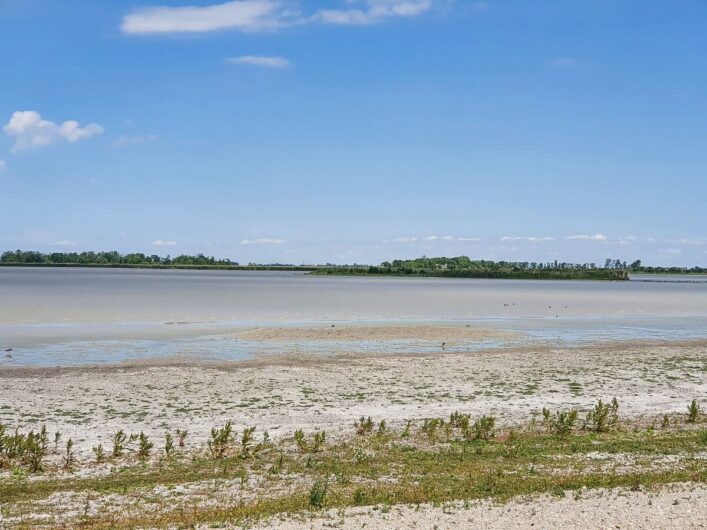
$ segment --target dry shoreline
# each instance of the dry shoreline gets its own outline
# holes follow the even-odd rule
[[[194,443],[204,443],[211,428],[231,419],[238,428],[253,424],[277,437],[287,436],[300,427],[307,432],[325,428],[331,435],[347,430],[360,415],[384,417],[395,425],[410,419],[446,416],[457,409],[474,415],[493,414],[502,425],[524,422],[539,414],[543,407],[587,409],[595,399],[617,397],[622,405],[622,414],[633,419],[665,412],[683,412],[691,398],[704,399],[707,395],[707,340],[672,342],[623,342],[570,348],[518,347],[461,354],[444,352],[431,355],[341,355],[329,357],[310,355],[271,356],[248,361],[204,362],[192,359],[133,362],[119,365],[57,368],[11,367],[0,369],[0,423],[12,428],[31,429],[45,423],[50,432],[58,430],[73,438],[78,452],[87,457],[93,444],[106,443],[115,430],[142,431],[158,440],[166,431],[187,428]]]
[[[243,361],[205,361],[195,358],[161,358],[116,364],[72,367],[0,367],[0,424],[26,432],[45,424],[50,434],[56,431],[73,440],[79,468],[72,473],[52,471],[58,481],[113,476],[115,463],[93,464],[92,447],[101,444],[108,449],[115,431],[144,432],[161,448],[164,433],[188,429],[187,452],[202,454],[211,430],[232,420],[237,434],[254,425],[260,437],[266,429],[275,443],[289,443],[295,430],[302,429],[308,438],[313,432],[326,430],[328,444],[351,439],[353,422],[362,416],[385,421],[391,432],[400,433],[409,420],[445,417],[458,410],[475,418],[494,415],[500,428],[523,426],[541,417],[542,408],[589,410],[598,398],[618,398],[622,420],[639,429],[659,423],[664,413],[681,422],[691,398],[707,403],[707,340],[675,341],[626,341],[569,347],[540,345],[515,337],[514,346],[463,353],[443,351],[431,354],[392,354],[385,351],[386,340],[412,337],[445,342],[484,340],[505,333],[475,328],[434,326],[321,328],[260,329],[248,331],[248,340],[277,341],[380,340],[382,351],[325,356],[307,353],[265,356]],[[692,480],[647,491],[603,489],[512,499],[506,505],[490,500],[414,506],[406,505],[372,506],[278,517],[258,523],[260,528],[300,529],[311,528],[468,528],[618,526],[625,528],[701,528],[707,518],[707,491],[703,479],[686,476],[678,480]],[[7,524],[53,521],[58,527],[79,519],[83,509],[96,514],[125,509],[140,514],[145,502],[166,508],[179,501],[209,508],[220,503],[247,502],[257,491],[255,475],[246,490],[237,478],[154,487],[132,493],[61,491],[36,501],[8,503],[3,510],[12,515]],[[586,467],[610,474],[643,469],[661,471],[689,465],[704,470],[704,454],[662,455],[570,455],[558,465]],[[283,482],[282,494],[301,484],[297,472]],[[50,467],[59,470],[61,453],[48,457]],[[13,480],[11,468],[0,471],[0,481]],[[31,485],[46,480],[41,474],[26,477]]]

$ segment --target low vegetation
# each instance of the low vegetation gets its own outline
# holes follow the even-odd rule
[[[139,503],[128,510],[117,506],[81,516],[80,525],[85,528],[192,526],[202,523],[230,523],[246,525],[264,517],[348,506],[436,503],[460,499],[496,498],[502,500],[523,494],[579,492],[584,488],[611,487],[649,487],[671,482],[707,482],[707,431],[698,401],[691,402],[686,414],[673,414],[657,431],[654,424],[621,421],[617,400],[606,402],[599,400],[589,411],[543,409],[541,424],[530,418],[527,424],[508,429],[499,428],[493,416],[473,417],[465,412],[455,412],[448,417],[410,421],[399,428],[389,427],[383,419],[359,418],[348,433],[330,441],[323,430],[306,435],[302,429],[275,442],[252,426],[237,427],[231,422],[213,428],[205,447],[185,448],[178,433],[165,433],[163,450],[155,452],[153,443],[143,432],[133,436],[119,430],[112,438],[113,449],[109,458],[101,445],[93,447],[93,461],[77,459],[71,438],[67,440],[63,453],[48,457],[46,429],[25,433],[0,427],[0,499],[6,519],[33,511],[47,510],[47,500],[58,492],[82,493],[120,503],[119,499],[149,499],[149,509]],[[58,508],[48,526],[66,527],[79,524]],[[155,487],[170,489],[182,485],[182,497],[154,496]],[[218,496],[218,503],[198,504],[208,495]],[[219,496],[219,488],[226,488],[230,494]]]

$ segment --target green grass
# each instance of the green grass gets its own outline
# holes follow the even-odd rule
[[[692,429],[649,432],[574,433],[563,437],[534,432],[485,440],[466,440],[457,429],[438,429],[434,441],[416,425],[405,439],[390,429],[384,434],[350,435],[341,440],[327,443],[318,453],[300,453],[291,438],[271,446],[254,457],[244,458],[235,442],[223,458],[213,459],[205,452],[186,454],[150,465],[134,464],[119,468],[104,476],[62,478],[49,474],[38,480],[29,480],[23,474],[0,481],[0,503],[7,508],[16,504],[29,505],[62,491],[89,492],[96,495],[115,493],[137,497],[148,494],[155,486],[172,486],[220,479],[233,480],[249,476],[263,477],[256,501],[240,502],[237,497],[208,508],[174,508],[166,498],[161,511],[133,513],[129,516],[97,516],[82,519],[81,526],[87,528],[150,526],[163,527],[225,522],[242,524],[278,514],[304,513],[317,508],[344,508],[357,505],[437,503],[455,500],[488,498],[503,500],[519,495],[550,493],[583,488],[652,487],[671,482],[707,482],[707,464],[695,455],[707,450],[707,430]],[[640,462],[665,455],[675,455],[680,463],[663,469],[640,464],[626,473],[608,473],[586,454],[596,452],[611,455],[630,455]],[[295,487],[284,487],[294,481]]]

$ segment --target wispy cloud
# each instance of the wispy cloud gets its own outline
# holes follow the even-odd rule
[[[599,233],[592,235],[581,234],[579,235],[571,235],[566,237],[567,240],[582,240],[603,241],[607,241],[608,239],[606,235]]]
[[[521,236],[504,236],[499,239],[503,242],[519,241],[540,242],[553,241],[555,238],[548,236],[527,236],[529,237]]]
[[[683,245],[698,246],[702,246],[706,244],[707,244],[707,239],[697,238],[683,238],[678,241],[678,243]]]
[[[73,240],[60,240],[52,243],[53,246],[73,246],[77,245],[77,241]]]
[[[160,6],[139,8],[124,17],[121,26],[123,32],[129,34],[149,34],[194,33],[233,29],[244,31],[258,31],[277,28],[287,24],[287,21],[293,17],[294,13],[284,7],[283,2],[272,0],[236,0],[223,3],[204,6],[188,6],[182,7]]]
[[[7,166],[5,161],[4,160],[0,160],[0,172],[3,172],[6,168]]]
[[[123,147],[136,144],[150,143],[158,141],[159,137],[157,135],[150,134],[146,135],[141,135],[133,136],[123,135],[119,136],[112,142],[112,146],[117,147]]]
[[[257,239],[245,239],[239,242],[242,245],[247,245],[268,244],[279,245],[288,243],[285,239],[273,238],[259,238]]]
[[[389,240],[384,240],[383,243],[409,243],[420,242],[447,241],[445,242],[454,241],[468,242],[473,241],[481,241],[481,238],[469,237],[458,237],[450,235],[439,236],[437,235],[430,235],[426,236],[404,236],[393,238]]]
[[[121,29],[124,33],[137,35],[183,33],[200,33],[223,30],[238,30],[246,32],[253,32],[278,29],[283,27],[313,23],[337,25],[359,25],[372,24],[394,17],[411,17],[419,15],[430,10],[435,2],[441,3],[441,0],[343,0],[341,8],[320,9],[309,13],[304,13],[293,7],[293,3],[283,0],[235,0],[222,3],[203,6],[153,6],[138,8],[125,15],[122,20]]]
[[[153,241],[152,245],[155,246],[159,247],[164,246],[174,246],[178,243],[177,242],[173,240],[163,240],[160,239]]]
[[[324,9],[317,11],[313,18],[318,21],[328,24],[347,25],[360,25],[376,23],[390,17],[410,17],[419,15],[431,9],[433,4],[432,0],[363,0],[359,1],[349,0],[349,4],[360,4],[360,7],[341,9]]]
[[[284,69],[292,66],[292,63],[287,59],[277,56],[261,56],[248,55],[244,56],[234,57],[227,59],[227,62],[238,65],[246,65],[257,66],[276,69]]]
[[[49,145],[59,141],[65,141],[71,143],[103,133],[103,127],[94,123],[81,127],[77,121],[69,120],[62,123],[57,123],[43,119],[37,111],[15,111],[3,129],[7,135],[15,138],[15,142],[12,148],[13,152],[25,151]]]

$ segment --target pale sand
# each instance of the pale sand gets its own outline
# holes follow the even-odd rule
[[[623,489],[570,492],[563,498],[548,495],[514,500],[503,505],[489,501],[455,502],[436,507],[431,505],[409,506],[394,506],[386,510],[371,507],[332,511],[316,517],[284,518],[267,521],[256,527],[280,530],[295,530],[335,528],[343,530],[365,529],[372,530],[405,529],[436,529],[440,530],[477,528],[506,530],[512,528],[563,529],[596,528],[645,529],[688,529],[707,528],[707,486],[676,484],[654,491],[630,491]]]
[[[189,429],[188,446],[202,448],[211,428],[232,419],[237,430],[250,425],[269,430],[274,439],[292,434],[295,429],[326,429],[330,436],[351,431],[353,421],[363,415],[385,420],[396,429],[408,419],[444,417],[457,410],[477,416],[493,414],[502,425],[524,423],[539,415],[543,407],[586,410],[599,398],[620,400],[622,418],[653,418],[668,412],[684,413],[690,399],[707,400],[707,342],[697,341],[681,343],[626,343],[570,349],[524,348],[513,350],[417,356],[342,356],[331,358],[295,356],[237,363],[204,364],[159,362],[98,368],[7,368],[0,370],[0,422],[11,428],[35,429],[45,422],[50,433],[59,430],[65,438],[72,437],[81,458],[90,458],[92,446],[102,442],[107,447],[112,434],[120,428],[128,432],[144,432],[158,441],[167,430]]]

